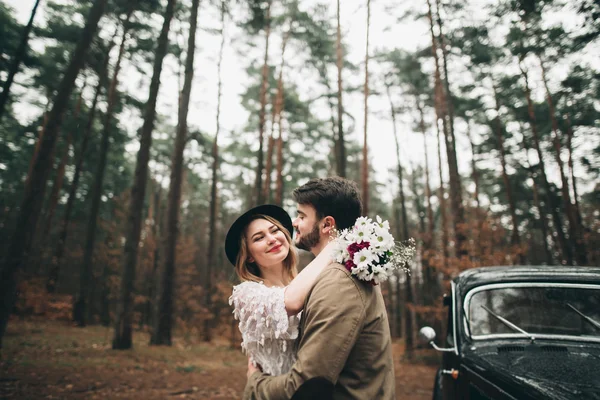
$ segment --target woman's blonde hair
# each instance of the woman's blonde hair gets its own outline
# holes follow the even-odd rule
[[[251,218],[240,236],[240,243],[239,250],[236,261],[235,270],[238,276],[241,281],[252,281],[257,282],[262,281],[260,274],[260,269],[256,263],[248,261],[249,253],[246,237],[246,230],[250,223],[257,219],[264,219],[272,223],[283,232],[289,245],[289,252],[287,256],[283,261],[284,274],[285,284],[288,284],[297,274],[298,255],[293,245],[290,232],[277,220],[267,215],[259,214]]]

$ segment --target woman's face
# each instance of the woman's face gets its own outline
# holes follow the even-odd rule
[[[284,234],[278,226],[265,219],[260,218],[252,221],[248,226],[246,230],[246,238],[249,255],[249,261],[254,262],[261,268],[266,268],[277,265],[281,265],[288,255],[290,250],[290,246]]]

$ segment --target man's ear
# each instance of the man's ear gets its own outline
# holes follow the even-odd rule
[[[330,216],[326,216],[323,220],[322,225],[321,232],[326,234],[330,234],[335,228],[335,220],[334,218]]]

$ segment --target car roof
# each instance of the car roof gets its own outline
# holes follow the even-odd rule
[[[515,282],[555,282],[600,284],[600,267],[570,266],[495,266],[493,267],[483,267],[466,270],[462,272],[454,279],[459,291],[462,295],[471,289],[478,286],[494,283]]]

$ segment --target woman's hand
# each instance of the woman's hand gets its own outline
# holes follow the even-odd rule
[[[248,380],[255,372],[262,372],[262,368],[257,363],[256,367],[255,364],[250,360],[252,359],[248,358],[248,367],[247,376]]]

